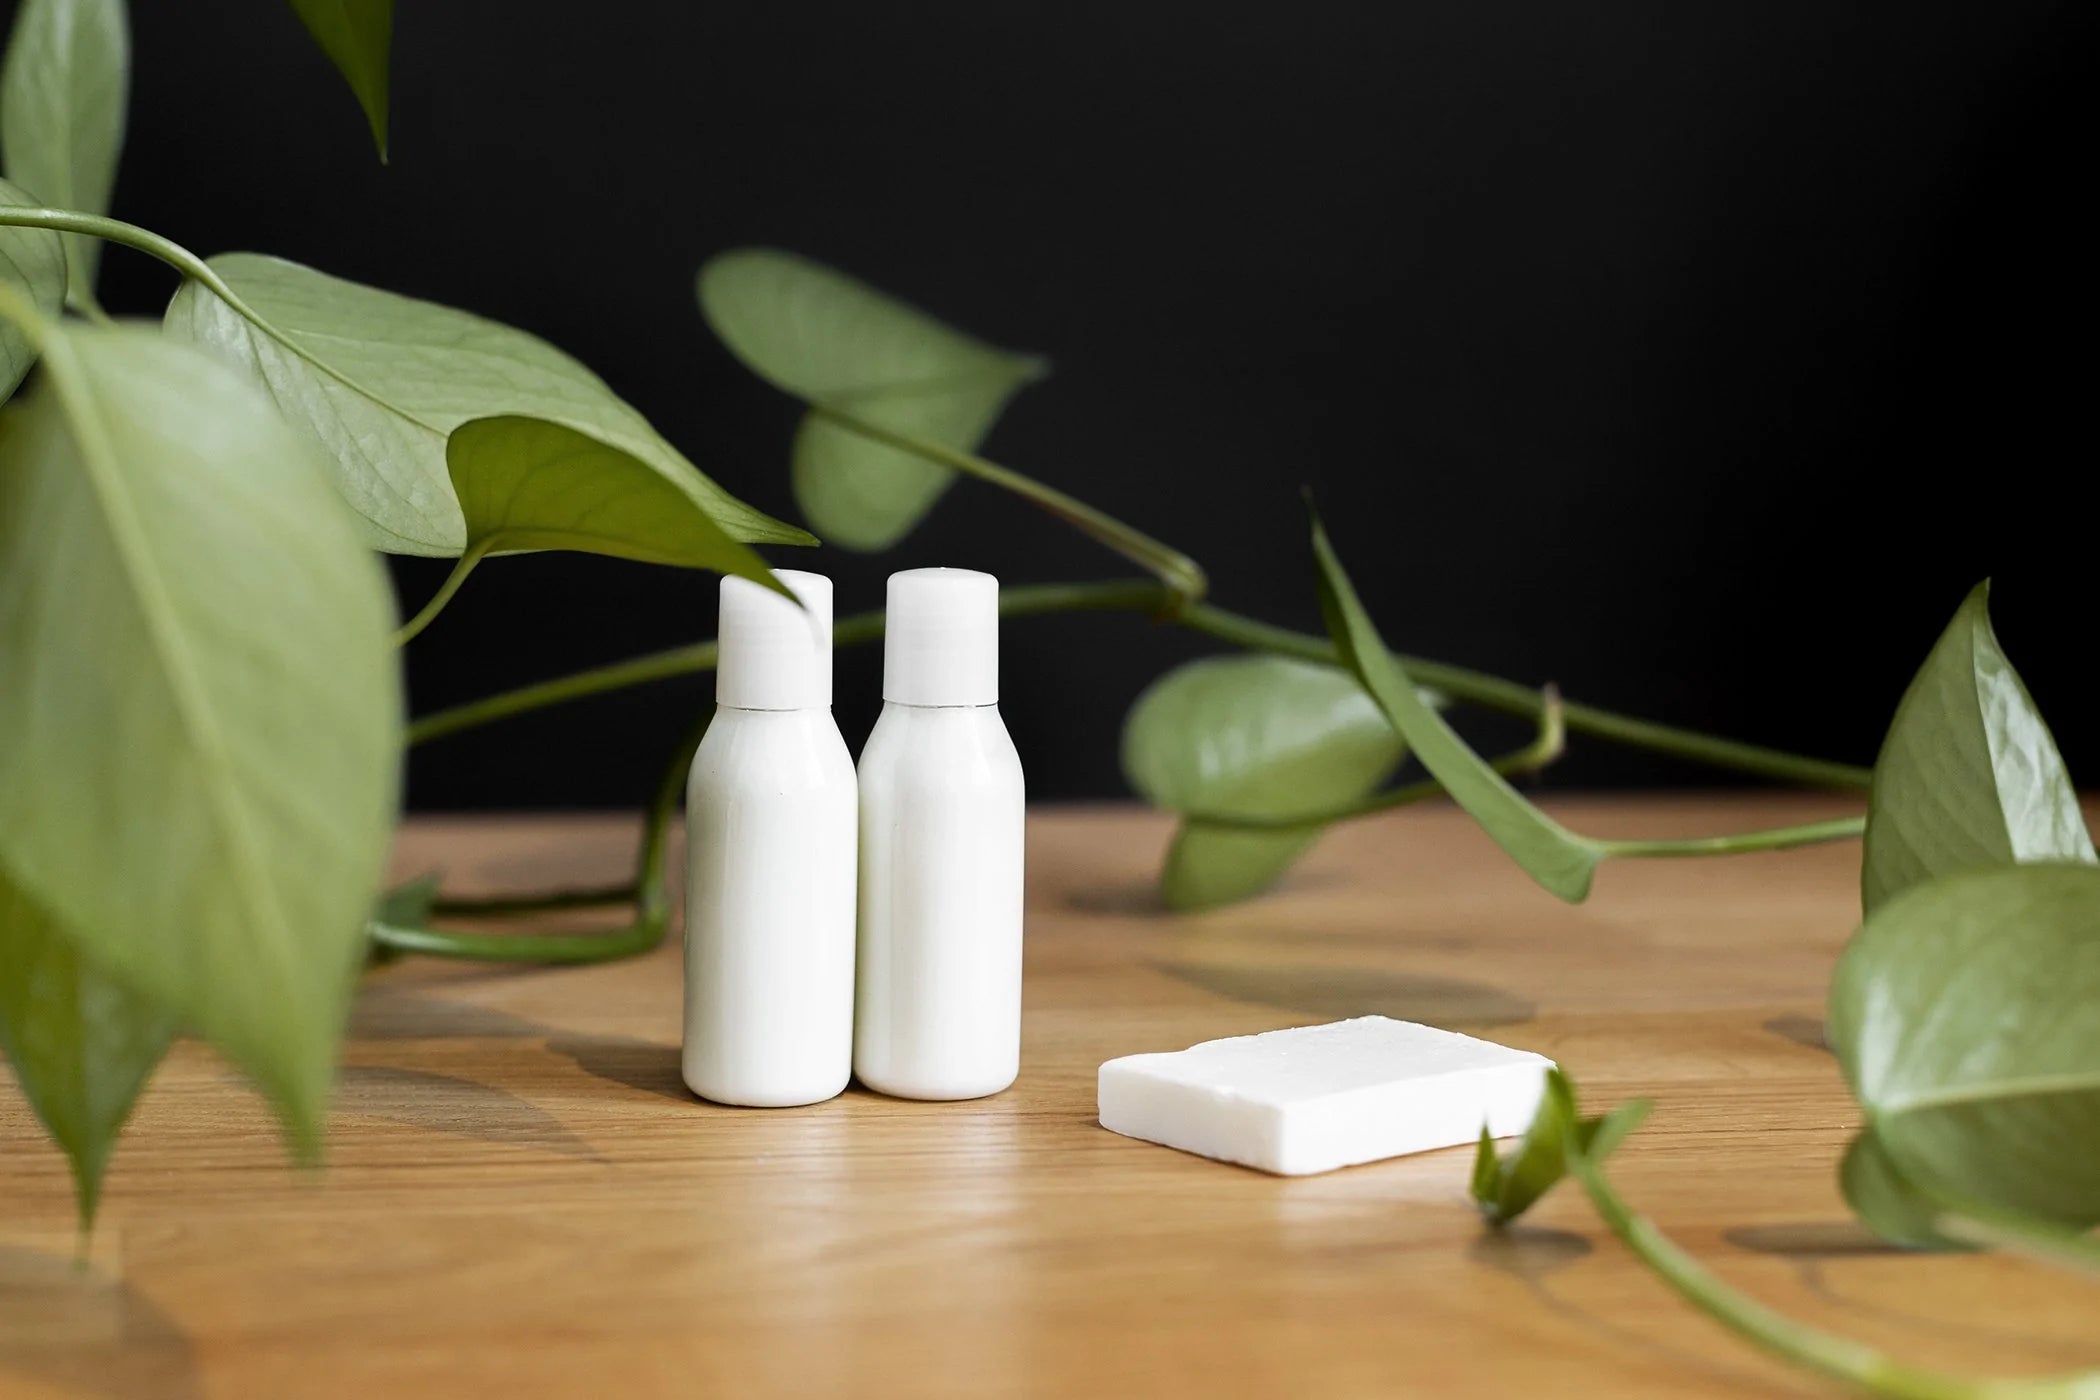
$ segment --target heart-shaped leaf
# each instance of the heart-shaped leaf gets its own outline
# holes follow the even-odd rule
[[[86,962],[38,906],[0,869],[0,1040],[27,1100],[71,1162],[83,1228],[92,1223],[106,1166],[117,1136],[138,1095],[178,1029],[174,1018]]]
[[[1864,838],[1862,896],[1868,914],[1910,886],[1956,870],[2033,861],[2094,861],[2095,855],[2078,800],[2050,731],[1996,638],[1988,615],[1988,582],[1970,592],[1903,696],[1875,766]]]
[[[396,809],[402,711],[389,586],[327,481],[314,446],[249,385],[207,356],[146,330],[77,328],[38,324],[44,374],[39,392],[0,417],[0,783],[0,866],[92,963],[216,1043],[272,1093],[302,1149],[318,1140],[342,1022]]]
[[[290,0],[291,7],[319,46],[345,79],[365,114],[382,161],[388,154],[388,76],[394,0]]]
[[[1268,654],[1204,658],[1169,671],[1142,694],[1126,718],[1122,746],[1123,769],[1133,788],[1156,806],[1179,812],[1283,819],[1332,809],[1368,795],[1390,777],[1405,749],[1381,711],[1350,675],[1337,669]],[[1172,908],[1192,909],[1241,900],[1271,885],[1325,830],[1325,822],[1268,831],[1186,820],[1174,838],[1162,877],[1162,896]]]
[[[780,250],[745,249],[716,256],[698,274],[698,297],[705,320],[724,344],[755,373],[808,403],[833,405],[885,428],[966,451],[975,449],[1015,391],[1047,372],[1043,360],[997,349],[831,268]],[[870,552],[892,546],[923,518],[954,478],[951,469],[879,442],[814,413],[804,418],[793,447],[793,482],[798,503],[811,526],[832,543]]]
[[[1881,1174],[1903,1193],[2084,1228],[2100,1222],[2100,1014],[2100,867],[2040,863],[1962,872],[1916,886],[1874,911],[1847,945],[1832,981],[1828,1018],[1830,1040],[1867,1119],[1866,1127],[1893,1170]],[[1885,1227],[1896,1213],[1869,1209],[1868,1223]]]
[[[507,416],[472,420],[453,431],[446,446],[450,474],[463,511],[469,555],[545,549],[566,549],[735,575],[780,588],[762,558],[717,526],[689,479],[665,476],[623,451],[560,424],[524,417]]]
[[[12,289],[44,317],[56,316],[63,306],[66,290],[66,265],[61,235],[49,230],[14,226],[0,226],[0,283]],[[0,403],[9,398],[35,360],[34,348],[26,333],[12,321],[0,316]],[[0,205],[32,205],[34,201],[6,181],[0,179]]]
[[[1588,895],[1596,867],[1607,853],[1601,844],[1565,829],[1519,794],[1497,770],[1463,741],[1420,694],[1397,659],[1390,653],[1361,603],[1317,516],[1313,519],[1313,536],[1323,612],[1339,655],[1433,777],[1536,882],[1565,901],[1579,902]]]
[[[124,0],[21,0],[0,74],[0,155],[6,178],[44,205],[97,215],[107,213],[124,136],[129,76],[129,32]],[[100,240],[71,233],[63,235],[71,290],[76,297],[91,300],[100,251]]]
[[[1934,1222],[1939,1211],[1898,1168],[1870,1128],[1859,1133],[1849,1145],[1840,1167],[1840,1184],[1847,1201],[1862,1223],[1884,1240],[1918,1249],[1950,1249],[1964,1247],[1943,1235]]]
[[[467,546],[466,526],[447,470],[445,442],[452,430],[472,419],[517,414],[556,422],[626,452],[692,496],[730,537],[747,542],[809,544],[813,538],[738,501],[702,475],[637,413],[580,363],[535,337],[464,312],[359,285],[287,261],[250,254],[226,254],[209,264],[247,314],[196,280],[187,281],[167,309],[166,328],[178,338],[205,346],[269,394],[287,418],[317,436],[328,449],[338,490],[367,523],[366,538],[376,547],[400,553],[458,556]]]

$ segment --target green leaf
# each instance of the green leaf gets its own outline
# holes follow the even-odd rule
[[[1133,788],[1156,806],[1179,812],[1274,818],[1321,812],[1366,796],[1387,780],[1405,753],[1392,727],[1354,678],[1338,669],[1271,655],[1252,654],[1197,660],[1168,672],[1141,695],[1126,718],[1122,742],[1122,767]],[[1162,877],[1162,894],[1171,908],[1200,908],[1246,898],[1272,884],[1325,831],[1325,822],[1278,830],[1257,830],[1186,820],[1176,833]]]
[[[1485,1125],[1477,1147],[1470,1190],[1476,1206],[1491,1225],[1505,1226],[1523,1215],[1568,1174],[1570,1147],[1598,1162],[1609,1156],[1646,1118],[1653,1104],[1646,1100],[1628,1100],[1601,1116],[1580,1117],[1572,1083],[1557,1067],[1546,1071],[1546,1088],[1530,1125],[1508,1159],[1498,1159]]]
[[[97,215],[107,214],[124,136],[130,61],[128,22],[123,0],[24,0],[17,12],[4,64],[0,66],[0,155],[6,178],[44,205]],[[100,240],[71,233],[64,235],[70,289],[75,297],[91,302],[100,249]]]
[[[1926,1200],[1889,1157],[1871,1129],[1862,1131],[1849,1145],[1840,1167],[1840,1184],[1846,1200],[1862,1223],[1883,1240],[1915,1248],[1947,1249],[1964,1247],[1942,1234],[1933,1223],[1938,1211],[1932,1202]]]
[[[1575,903],[1587,897],[1596,867],[1606,854],[1601,844],[1567,830],[1520,795],[1501,774],[1467,745],[1421,695],[1397,659],[1390,653],[1361,603],[1315,513],[1313,535],[1323,614],[1342,661],[1371,695],[1414,754],[1447,791],[1536,882],[1560,898]]]
[[[997,349],[824,265],[776,249],[745,249],[717,255],[700,270],[697,286],[700,308],[711,329],[745,365],[777,387],[812,404],[832,404],[887,429],[966,451],[975,450],[1016,390],[1048,372],[1044,360]],[[796,499],[813,529],[833,543],[869,552],[893,546],[925,516],[954,478],[951,470],[812,414],[804,417],[792,451]]]
[[[1903,696],[1874,769],[1864,841],[1862,896],[1868,914],[1910,886],[1956,870],[2033,861],[2094,861],[2095,854],[2074,790],[2054,741],[2020,678],[2004,654],[1989,621],[1987,581],[1970,592]]]
[[[67,283],[64,247],[59,234],[50,230],[0,225],[0,285],[11,287],[45,317],[57,316],[63,305]],[[0,316],[0,403],[10,397],[35,360],[34,349],[26,334],[11,321]],[[10,184],[0,179],[0,205],[30,206],[36,202]]]
[[[747,542],[808,544],[813,538],[740,502],[703,476],[635,411],[581,364],[536,337],[460,311],[362,286],[281,259],[226,253],[209,264],[254,319],[196,280],[186,282],[167,309],[166,328],[175,337],[205,346],[270,395],[285,415],[327,445],[337,489],[367,523],[366,540],[378,548],[409,554],[458,555],[467,547],[466,527],[448,472],[445,443],[452,430],[475,418],[521,414],[561,424],[630,454],[694,498],[730,537]]]
[[[43,323],[40,391],[0,419],[0,733],[0,865],[89,958],[219,1046],[273,1095],[300,1149],[318,1142],[341,1024],[363,947],[363,928],[394,820],[403,725],[389,586],[324,477],[314,447],[247,384],[205,355],[144,329],[71,328]]]
[[[741,576],[781,590],[762,558],[718,527],[691,479],[660,474],[630,454],[560,424],[528,417],[502,416],[469,421],[453,431],[446,446],[450,474],[463,511],[469,555],[545,549],[573,550]]]
[[[28,1102],[70,1160],[83,1230],[93,1222],[104,1173],[116,1139],[137,1098],[178,1029],[174,1018],[86,962],[40,908],[0,869],[0,1041]]]
[[[393,0],[289,0],[292,8],[320,47],[347,82],[365,114],[382,162],[388,156],[388,69],[393,17]]]
[[[2025,865],[1959,873],[1916,886],[1869,915],[1840,958],[1830,993],[1828,1019],[1831,1042],[1889,1167],[1875,1188],[1908,1182],[1911,1194],[1928,1201],[1963,1203],[2083,1228],[2100,1222],[2100,1014],[2100,868],[2083,865]],[[1897,1222],[1898,1215],[1856,1191],[1876,1229]]]

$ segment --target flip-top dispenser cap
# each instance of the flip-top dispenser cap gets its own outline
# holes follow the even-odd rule
[[[801,606],[751,580],[726,575],[720,582],[715,699],[718,705],[741,709],[786,710],[829,708],[832,697],[832,644],[833,592],[831,580],[821,574],[784,569],[773,572],[800,600]]]
[[[883,698],[889,702],[922,706],[973,706],[998,703],[998,581],[992,574],[951,568],[926,568],[897,572],[888,579]]]

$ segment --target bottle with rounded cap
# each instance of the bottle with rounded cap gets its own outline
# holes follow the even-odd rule
[[[1019,1069],[1025,797],[1021,764],[998,711],[998,584],[993,575],[937,567],[894,573],[888,581],[883,710],[862,754],[859,767],[861,816],[860,915],[854,1066],[861,1083],[882,1093],[917,1099],[966,1099],[996,1093],[1012,1083]]]
[[[821,574],[776,570],[801,605],[746,579],[725,577],[720,585],[715,715],[695,754],[689,778],[683,1077],[693,1092],[717,1102],[755,1107],[815,1103],[840,1093],[851,1076],[857,807],[853,763],[831,714],[832,586]]]

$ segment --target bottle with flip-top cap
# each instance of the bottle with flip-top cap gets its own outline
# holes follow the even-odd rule
[[[854,1066],[861,1083],[880,1092],[915,1099],[966,1099],[996,1093],[1011,1084],[1019,1071],[1025,798],[1021,764],[998,711],[998,584],[990,574],[958,569],[919,569],[892,574],[888,586],[882,711],[859,764],[861,817],[860,912]]]
[[[746,579],[725,576],[720,587],[715,714],[694,758],[689,778],[683,1077],[693,1092],[717,1102],[755,1107],[815,1103],[837,1095],[850,1079],[853,1011],[857,807],[855,769],[831,712],[832,586],[823,575],[778,569],[801,605]]]

